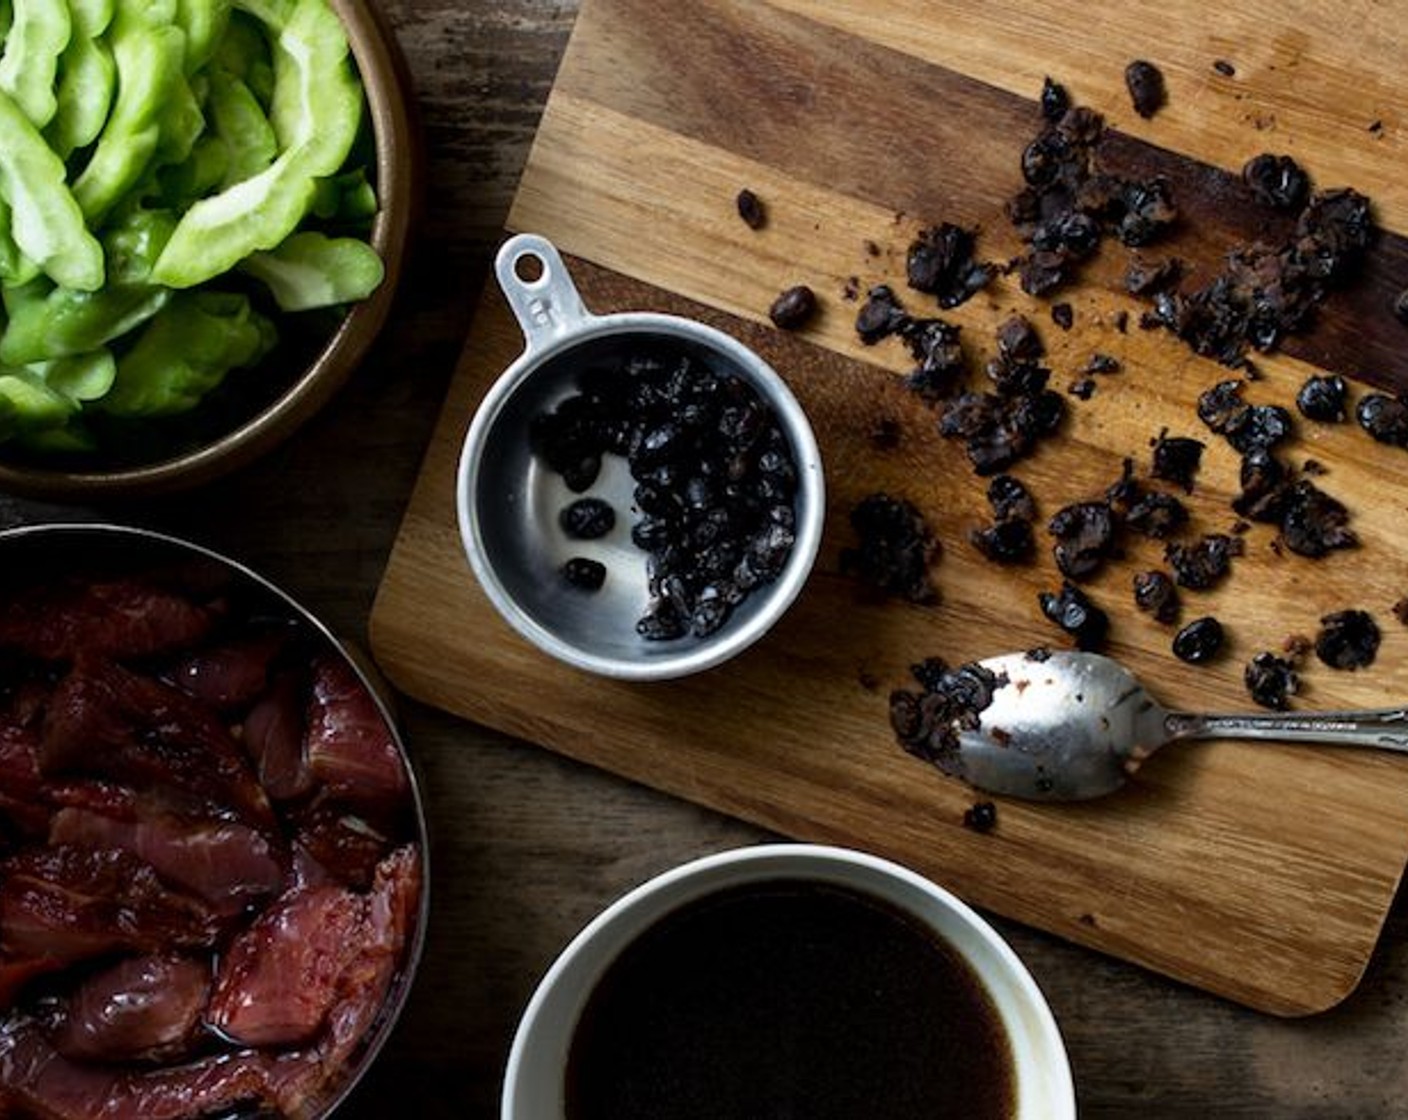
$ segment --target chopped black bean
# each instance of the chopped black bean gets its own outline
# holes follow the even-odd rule
[[[1263,651],[1251,659],[1244,672],[1244,682],[1252,700],[1259,705],[1274,710],[1286,710],[1289,706],[1289,698],[1299,690],[1299,679],[1292,662],[1269,651]]]
[[[1095,651],[1103,646],[1109,625],[1109,619],[1105,612],[1072,583],[1064,580],[1059,593],[1040,592],[1037,600],[1046,618],[1072,637],[1077,647],[1082,650]]]
[[[1298,410],[1308,419],[1319,422],[1342,422],[1346,417],[1346,383],[1340,375],[1312,376],[1301,386],[1296,399]]]
[[[1036,516],[1035,503],[1028,489],[1017,479],[1010,475],[1002,474],[991,479],[987,489],[987,497],[996,518],[1003,520],[1015,518],[1030,521],[1034,520]]]
[[[739,216],[750,229],[759,230],[766,224],[767,218],[765,205],[756,193],[744,187],[737,195],[736,203]]]
[[[1069,94],[1064,87],[1048,76],[1044,80],[1040,98],[1040,103],[1042,115],[1045,120],[1052,123],[1058,122],[1071,106]]]
[[[930,578],[929,567],[939,550],[939,544],[920,511],[908,500],[879,493],[866,497],[853,508],[849,519],[859,541],[856,547],[843,549],[839,558],[842,572],[855,575],[863,584],[883,594],[894,596],[916,603],[925,604],[937,601],[938,593]]]
[[[1165,558],[1174,573],[1175,580],[1179,586],[1195,590],[1207,590],[1219,583],[1230,571],[1232,558],[1242,554],[1244,545],[1241,539],[1223,534],[1208,534],[1191,543],[1170,543],[1165,550]]]
[[[994,266],[976,261],[973,256],[976,241],[973,232],[948,223],[921,230],[909,247],[907,257],[907,281],[911,288],[935,296],[941,308],[950,309],[965,302],[988,284],[996,273]]]
[[[1083,502],[1070,505],[1058,511],[1048,522],[1048,531],[1055,539],[1053,554],[1058,568],[1069,580],[1083,580],[1094,574],[1114,550],[1114,521],[1109,503],[1103,502]]]
[[[1403,399],[1380,393],[1370,393],[1361,398],[1356,410],[1356,417],[1361,427],[1376,441],[1398,447],[1408,447],[1408,404]]]
[[[1192,621],[1177,633],[1172,643],[1172,653],[1181,660],[1191,664],[1202,664],[1212,660],[1220,650],[1224,639],[1224,630],[1220,622],[1215,617],[1207,616]]]
[[[986,558],[996,563],[1004,564],[1024,562],[1032,557],[1035,551],[1035,542],[1031,522],[1016,518],[996,521],[993,525],[971,530],[970,541]]]
[[[1117,359],[1110,355],[1102,353],[1096,353],[1091,355],[1082,368],[1082,373],[1093,374],[1111,374],[1118,373],[1121,368],[1121,364]]]
[[[1149,295],[1174,287],[1181,277],[1183,265],[1180,259],[1170,258],[1152,264],[1137,256],[1127,267],[1124,282],[1126,290],[1133,295]]]
[[[1185,524],[1189,516],[1186,507],[1175,495],[1153,491],[1140,494],[1122,515],[1122,523],[1129,529],[1151,538],[1160,540],[1168,538]]]
[[[1317,658],[1334,669],[1353,670],[1371,665],[1377,654],[1381,636],[1378,626],[1367,612],[1360,610],[1344,610],[1324,616],[1321,620],[1321,629],[1316,638],[1314,646]]]
[[[1135,602],[1138,609],[1150,614],[1160,623],[1170,624],[1176,621],[1180,612],[1181,604],[1176,586],[1168,574],[1158,569],[1136,573],[1133,580]]]
[[[1149,119],[1165,104],[1166,96],[1163,75],[1155,65],[1145,60],[1134,60],[1125,69],[1125,81],[1135,111],[1143,118]]]
[[[1303,206],[1309,194],[1310,182],[1306,172],[1289,156],[1264,153],[1254,157],[1244,165],[1242,172],[1243,181],[1257,200],[1276,209],[1295,210]]]
[[[1185,492],[1191,493],[1194,486],[1194,479],[1200,465],[1204,444],[1200,441],[1185,437],[1169,437],[1165,428],[1154,442],[1151,473],[1154,477],[1182,486]]]
[[[963,825],[972,830],[984,834],[992,831],[997,826],[997,807],[992,801],[979,801],[964,810]]]
[[[794,330],[799,329],[808,323],[816,312],[818,304],[814,291],[806,285],[795,285],[781,292],[770,306],[769,317],[773,324],[782,330]]]
[[[1280,511],[1282,539],[1293,552],[1311,558],[1318,558],[1331,551],[1355,547],[1358,543],[1357,534],[1347,526],[1349,514],[1345,506],[1336,499],[1320,490],[1308,480],[1302,478],[1284,490]]]

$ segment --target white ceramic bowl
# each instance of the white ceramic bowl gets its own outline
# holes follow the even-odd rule
[[[1014,1120],[1074,1120],[1077,1111],[1069,1063],[1056,1021],[1037,984],[1013,950],[981,916],[949,892],[904,867],[872,855],[843,848],[803,844],[779,844],[750,847],[705,857],[664,873],[629,892],[588,924],[557,958],[537,988],[521,1020],[507,1064],[500,1120],[563,1120],[565,1075],[574,1031],[586,1001],[605,970],[631,941],[667,914],[696,899],[724,889],[771,880],[810,881],[846,887],[874,896],[919,920],[959,953],[985,987],[1010,1042],[1017,1099]]]

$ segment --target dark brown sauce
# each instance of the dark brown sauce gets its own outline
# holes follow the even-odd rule
[[[964,1120],[1008,1120],[1015,1115],[1015,1079],[1009,1043],[986,990],[967,964],[931,931],[887,903],[855,890],[799,880],[780,880],[741,886],[686,904],[649,928],[611,964],[589,998],[570,1046],[566,1086],[567,1120],[898,1120],[960,1117]]]

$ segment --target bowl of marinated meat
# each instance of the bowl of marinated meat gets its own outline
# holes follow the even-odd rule
[[[423,944],[427,909],[425,826],[418,784],[392,720],[363,672],[325,628],[293,599],[245,567],[192,543],[120,525],[51,525],[0,532],[0,854],[0,1117],[172,1120],[206,1116],[324,1118],[344,1100],[384,1043],[407,997]]]

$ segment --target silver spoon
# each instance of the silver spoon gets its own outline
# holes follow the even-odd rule
[[[979,663],[1007,682],[994,690],[991,704],[981,711],[978,729],[960,732],[956,756],[943,767],[983,791],[1033,800],[1067,801],[1097,798],[1117,791],[1145,760],[1167,743],[1186,739],[1235,738],[1309,742],[1384,749],[1408,753],[1408,707],[1366,711],[1205,715],[1169,711],[1158,704],[1128,670],[1107,656],[1080,652],[1053,652],[1043,661],[1022,653],[990,658]]]

